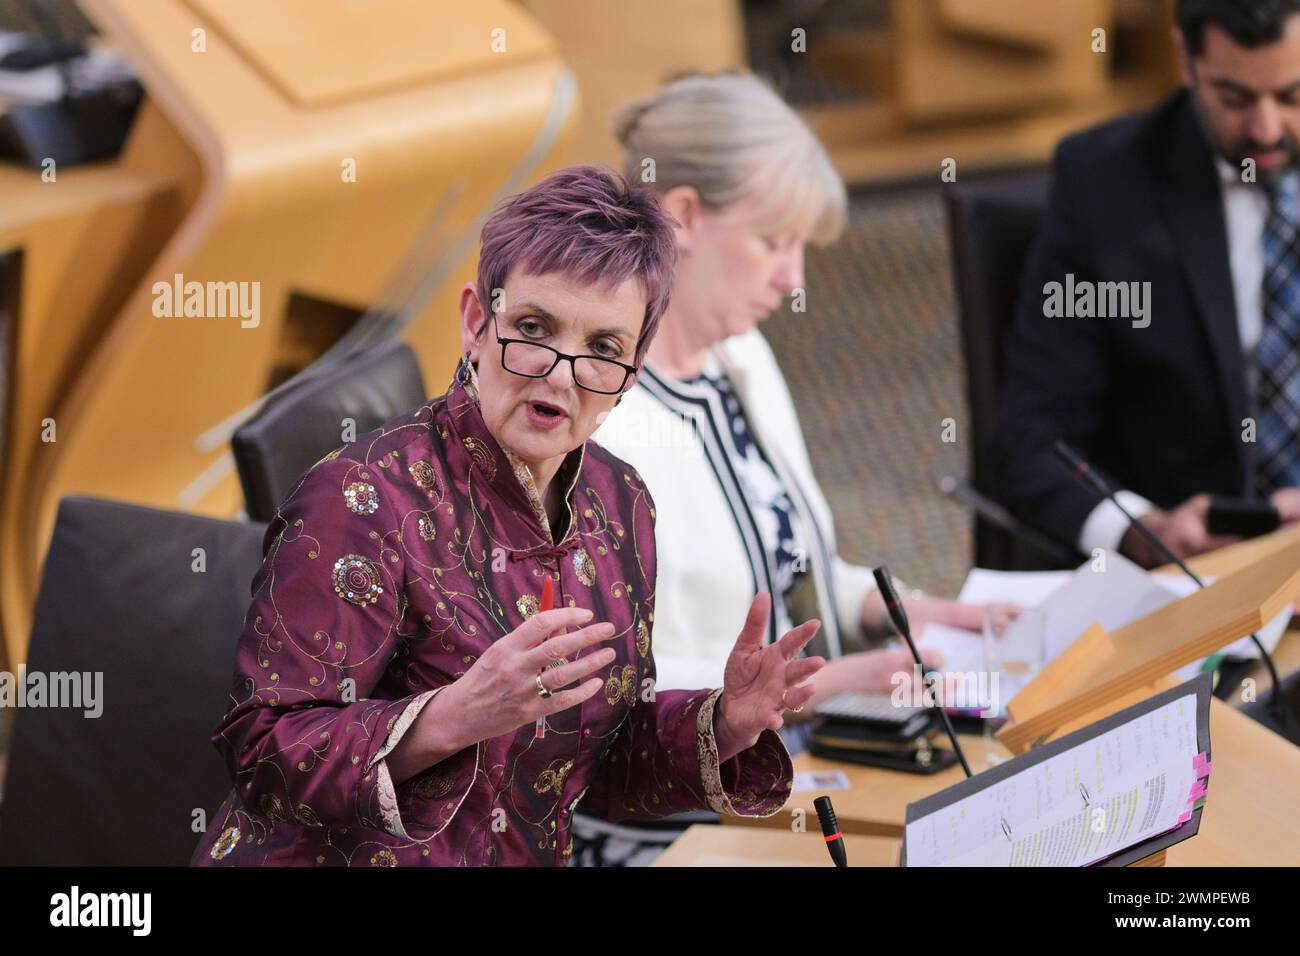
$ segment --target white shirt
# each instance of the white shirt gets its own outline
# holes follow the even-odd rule
[[[1233,285],[1239,336],[1244,356],[1252,355],[1262,333],[1263,319],[1262,288],[1264,271],[1263,234],[1269,210],[1268,196],[1257,184],[1243,182],[1239,170],[1220,157],[1216,157],[1216,167],[1220,180],[1231,276]],[[1078,547],[1087,555],[1097,549],[1116,551],[1128,527],[1128,521],[1112,502],[1105,500],[1095,507],[1083,524],[1078,539]],[[1120,490],[1115,496],[1137,519],[1154,509],[1154,504],[1132,491]]]

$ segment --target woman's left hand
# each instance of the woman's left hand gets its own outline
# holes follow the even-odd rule
[[[723,691],[720,701],[721,717],[715,716],[715,735],[721,761],[725,761],[755,744],[764,730],[779,730],[784,724],[784,710],[797,710],[813,696],[814,688],[801,685],[825,665],[825,659],[818,657],[796,659],[798,654],[819,629],[820,621],[811,620],[791,630],[774,644],[765,644],[763,639],[771,609],[771,597],[765,592],[759,592],[752,603],[743,629],[726,662]]]

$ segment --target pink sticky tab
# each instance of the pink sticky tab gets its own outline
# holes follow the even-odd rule
[[[1211,764],[1206,753],[1202,752],[1193,757],[1193,767],[1198,776],[1209,775]]]
[[[1193,814],[1191,810],[1187,810],[1179,816],[1178,823],[1180,826],[1190,821]]]
[[[1207,789],[1204,780],[1197,780],[1192,786],[1189,796],[1189,802],[1193,802],[1201,797],[1206,795]]]

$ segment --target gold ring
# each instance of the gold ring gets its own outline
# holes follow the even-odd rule
[[[535,677],[535,681],[538,688],[538,693],[541,698],[546,699],[552,697],[552,692],[544,685],[540,674]]]

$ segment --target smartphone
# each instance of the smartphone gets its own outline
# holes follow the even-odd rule
[[[1208,530],[1213,535],[1237,535],[1247,538],[1259,536],[1276,530],[1280,523],[1280,517],[1276,508],[1267,500],[1232,498],[1214,496],[1211,500],[1208,516]]]

